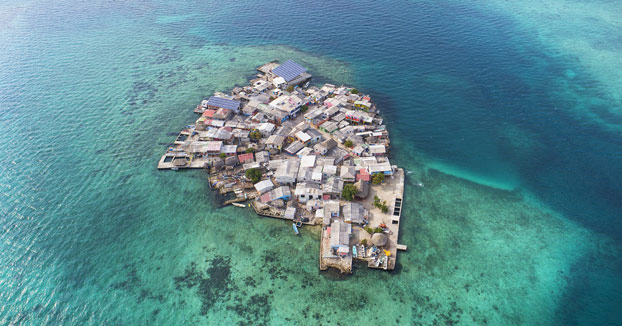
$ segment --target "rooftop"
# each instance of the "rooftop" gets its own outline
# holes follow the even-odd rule
[[[278,76],[282,77],[287,82],[291,81],[301,74],[306,72],[306,68],[303,67],[297,63],[291,60],[287,60],[286,62],[273,69],[272,72]]]

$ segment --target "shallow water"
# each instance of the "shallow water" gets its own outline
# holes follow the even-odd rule
[[[560,0],[509,7],[497,1],[481,6],[450,2],[400,2],[390,5],[368,1],[345,5],[333,2],[292,2],[271,6],[250,2],[221,3],[184,1],[172,5],[156,1],[125,2],[35,1],[0,6],[0,186],[2,190],[0,252],[0,325],[179,324],[322,324],[613,325],[622,323],[618,306],[622,303],[621,262],[622,147],[618,109],[622,92],[615,85],[615,69],[603,69],[588,47],[568,47],[568,40],[607,39],[597,45],[612,61],[621,40],[607,38],[620,26],[605,13],[621,10],[616,2],[582,2],[588,13],[581,16],[593,23],[573,35],[579,24],[567,13],[555,16],[553,29],[538,22],[568,4]],[[310,69],[316,82],[346,83],[371,93],[389,121],[395,162],[409,171],[400,241],[410,248],[399,256],[399,268],[391,274],[358,268],[351,277],[317,271],[318,231],[306,227],[297,238],[286,224],[234,207],[220,208],[201,171],[157,171],[154,166],[175,132],[195,119],[192,109],[203,96],[245,83],[256,66],[270,60],[292,58]]]

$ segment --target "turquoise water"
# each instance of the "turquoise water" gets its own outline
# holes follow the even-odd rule
[[[448,1],[380,3],[293,2],[268,5],[250,2],[219,3],[186,1],[170,4],[159,1],[31,1],[0,5],[0,190],[0,265],[0,325],[303,324],[622,325],[622,263],[621,256],[622,166],[620,65],[621,5],[612,1],[552,1],[472,4]],[[316,82],[348,83],[371,93],[389,121],[395,162],[409,171],[401,239],[410,249],[399,257],[399,268],[391,274],[358,268],[351,277],[317,271],[318,231],[307,227],[299,238],[281,221],[260,218],[236,207],[220,208],[201,171],[157,172],[155,164],[173,138],[170,134],[196,119],[191,110],[203,96],[244,83],[256,66],[270,60],[292,58],[312,70]]]

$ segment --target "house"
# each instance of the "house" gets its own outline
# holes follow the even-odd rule
[[[298,171],[297,176],[297,182],[309,182],[313,181],[313,168],[309,167],[303,167],[301,166]]]
[[[228,156],[232,156],[237,154],[237,145],[223,145],[221,149],[221,153],[223,153],[227,155]]]
[[[333,149],[337,147],[337,142],[333,139],[328,139],[322,142],[323,147],[324,146],[329,150]]]
[[[393,173],[392,166],[391,168],[390,162],[386,161],[387,162],[378,163],[368,166],[368,170],[372,176],[375,174],[382,173],[386,175],[392,175]]]
[[[300,98],[295,95],[282,95],[270,102],[269,106],[280,111],[284,113],[283,121],[287,120],[287,119],[296,117],[299,112],[303,102]]]
[[[223,120],[228,120],[232,114],[232,110],[227,109],[223,108],[218,108],[220,109],[217,109],[213,116],[215,120],[216,119]]]
[[[369,149],[370,153],[374,156],[385,156],[386,154],[386,149],[385,145],[380,144],[377,144],[373,145],[369,145]]]
[[[313,155],[302,156],[300,167],[303,168],[311,168],[315,166],[316,157],[317,156]]]
[[[296,180],[299,168],[299,163],[297,159],[289,159],[291,160],[286,160],[279,165],[275,172],[274,177],[277,183],[284,185],[288,185],[293,186],[296,182]]]
[[[240,103],[241,102],[225,98],[215,96],[211,96],[208,100],[206,104],[207,104],[207,108],[210,109],[217,110],[221,108],[231,110],[237,113],[239,111]]]
[[[306,72],[306,68],[291,60],[288,60],[272,70],[272,74],[281,78],[285,81],[287,86],[297,85],[307,81],[311,78],[311,75]]]
[[[341,198],[342,190],[343,192],[344,182],[340,178],[336,177],[331,177],[325,181],[322,185],[323,196],[324,200],[333,199],[337,199]]]
[[[259,131],[262,135],[262,137],[268,137],[274,132],[275,128],[276,128],[274,124],[265,122],[267,123],[262,123],[257,127],[257,131]]]
[[[305,204],[308,200],[317,199],[321,199],[322,195],[322,191],[318,185],[311,183],[304,182],[300,182],[296,184],[295,195],[298,201]]]
[[[351,233],[351,225],[347,223],[344,223],[338,220],[336,220],[331,223],[330,230],[330,246],[339,256],[344,257],[348,255],[350,250],[349,242]]]
[[[346,223],[353,224],[366,224],[368,216],[368,213],[364,206],[358,203],[348,202],[343,206],[342,211],[343,216]]]
[[[260,196],[260,201],[263,203],[267,203],[276,200],[280,200],[287,201],[291,199],[291,193],[289,187],[285,186],[281,186],[281,187],[276,188]]]
[[[264,163],[269,161],[269,159],[270,155],[268,151],[263,151],[255,153],[255,161],[258,163]]]
[[[360,167],[359,172],[356,176],[356,180],[358,181],[369,182],[371,181],[371,176],[367,170],[368,169],[362,168],[361,169]]]
[[[322,172],[323,166],[319,165],[317,166],[315,166],[312,173],[312,181],[319,183],[322,181],[323,176]]]
[[[371,102],[368,101],[368,100],[362,99],[364,100],[359,100],[354,102],[354,106],[357,108],[367,111],[371,108]]]
[[[315,109],[313,110],[308,112],[304,114],[304,119],[307,123],[314,124],[317,118],[318,118],[324,113],[319,109]]]
[[[281,150],[285,140],[285,137],[280,135],[274,134],[269,136],[265,143],[267,148],[270,149],[274,149]]]
[[[254,186],[257,191],[260,195],[264,193],[273,189],[274,188],[274,184],[268,178],[267,180],[263,180],[255,184]]]
[[[323,178],[328,178],[337,174],[337,166],[330,164],[325,164],[323,167],[322,174],[323,172]]]
[[[339,201],[330,200],[325,202],[324,203],[324,209],[323,207],[325,217],[334,218],[338,218],[340,215],[340,206]]]
[[[322,134],[318,131],[314,129],[310,129],[305,132],[310,138],[310,143],[314,144],[322,140]]]
[[[291,155],[294,155],[304,147],[304,145],[300,142],[299,141],[295,141],[287,147],[286,146],[285,152]]]
[[[328,149],[322,144],[316,144],[313,146],[313,150],[316,154],[321,155],[325,155],[328,151]]]
[[[340,176],[343,181],[346,182],[355,182],[356,175],[355,174],[355,167],[353,166],[349,166],[343,165],[341,168]]]
[[[319,129],[324,131],[328,133],[332,133],[339,129],[337,123],[334,121],[326,121],[319,126]]]
[[[310,142],[312,138],[310,135],[303,131],[299,131],[295,133],[295,136],[297,140],[304,144],[306,144]]]
[[[271,196],[273,200],[282,200],[287,201],[291,199],[291,192],[288,186],[281,186],[271,191]]]
[[[208,155],[216,155],[216,156],[220,154],[222,149],[223,143],[222,141],[208,141],[206,145],[206,151]]]
[[[246,153],[238,155],[238,160],[239,158],[240,163],[244,164],[245,163],[253,162],[254,161],[254,157],[253,153]]]
[[[290,206],[291,207],[287,207],[284,213],[283,218],[285,219],[294,220],[296,211],[296,207]]]

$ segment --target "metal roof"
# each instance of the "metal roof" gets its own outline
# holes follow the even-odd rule
[[[219,108],[223,108],[233,110],[238,110],[240,105],[240,102],[224,98],[213,96],[211,96],[208,100],[208,106],[214,106]]]
[[[287,60],[286,62],[273,69],[272,72],[277,75],[284,78],[288,82],[292,80],[301,74],[306,72],[306,68],[303,67],[297,63],[291,60]]]

